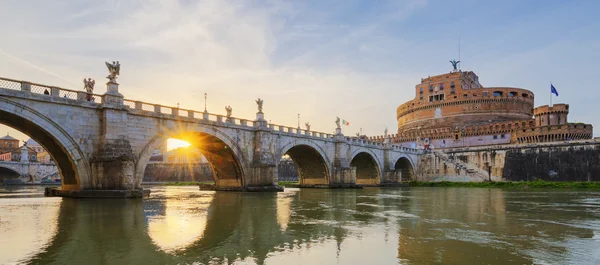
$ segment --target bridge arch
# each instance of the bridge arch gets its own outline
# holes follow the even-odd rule
[[[331,163],[323,149],[319,146],[310,141],[295,141],[282,147],[277,155],[280,159],[283,155],[288,154],[295,164],[298,172],[299,181],[300,185],[329,185],[331,168],[330,167]]]
[[[18,178],[23,177],[23,174],[17,169],[8,165],[3,164],[5,163],[0,162],[0,184],[2,184],[3,180],[8,178],[9,179],[14,179]]]
[[[396,173],[396,174],[401,173],[400,177],[397,181],[410,181],[414,180],[415,174],[415,167],[413,162],[411,158],[408,156],[402,155],[404,156],[399,157],[394,164],[394,169]]]
[[[351,156],[350,162],[350,166],[356,168],[356,185],[375,185],[380,183],[382,170],[380,162],[379,162],[375,153],[368,149],[362,149],[362,148],[354,151]]]
[[[16,129],[31,137],[42,146],[50,155],[55,162],[62,180],[62,189],[67,190],[77,190],[90,185],[90,171],[89,164],[86,157],[79,147],[76,141],[62,128],[45,115],[29,107],[9,99],[0,97],[0,123]]]
[[[246,178],[249,174],[247,158],[237,143],[224,132],[219,129],[214,127],[197,126],[191,129],[177,128],[178,129],[163,128],[146,144],[138,156],[136,161],[135,182],[135,187],[140,189],[145,169],[153,152],[161,146],[167,139],[172,138],[186,140],[199,149],[211,165],[216,185],[220,187],[245,187]]]

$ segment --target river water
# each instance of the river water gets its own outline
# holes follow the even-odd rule
[[[473,188],[373,188],[342,190],[312,189],[288,189],[280,193],[248,193],[199,191],[196,187],[170,187],[152,186],[150,198],[142,200],[107,199],[68,199],[43,197],[43,188],[0,188],[0,264],[384,264],[600,264],[600,191],[530,190],[516,190]]]

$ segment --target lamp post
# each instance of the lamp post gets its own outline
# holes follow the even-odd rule
[[[205,91],[204,95],[205,99],[205,107],[204,112],[207,112],[207,94]]]
[[[300,129],[300,114],[299,113],[297,114],[298,118],[298,129]]]

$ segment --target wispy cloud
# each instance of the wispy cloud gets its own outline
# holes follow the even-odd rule
[[[529,32],[541,32],[544,26],[523,14],[516,15],[507,23],[519,27],[490,24],[495,17],[484,19],[479,15],[486,8],[475,2],[468,4],[473,12],[465,13],[461,4],[453,2],[436,2],[432,4],[422,0],[372,2],[368,1],[189,1],[150,0],[122,1],[117,0],[38,2],[34,8],[27,1],[7,0],[1,4],[0,12],[3,22],[0,33],[3,37],[1,58],[11,58],[12,63],[0,64],[1,75],[55,85],[71,87],[85,76],[100,80],[107,76],[103,61],[120,60],[122,65],[121,91],[127,98],[169,105],[181,104],[185,108],[203,109],[204,93],[209,93],[208,106],[210,111],[224,113],[224,106],[232,105],[234,116],[252,118],[255,112],[254,98],[265,98],[266,118],[273,122],[294,126],[299,112],[303,122],[310,121],[313,129],[329,132],[334,126],[335,115],[352,121],[352,126],[346,134],[352,135],[362,127],[367,134],[380,134],[385,127],[395,128],[395,107],[414,96],[414,87],[422,77],[448,71],[448,60],[455,56],[457,34],[462,34],[465,50],[463,64],[478,72],[484,84],[513,85],[529,88],[533,84],[527,77],[544,78],[537,69],[540,63],[547,63],[543,56],[552,56],[565,47],[530,40],[534,52],[524,44],[518,47],[509,45],[527,38]],[[568,64],[575,80],[587,71],[576,64],[593,66],[593,62],[577,56],[594,50],[590,45],[599,41],[597,37],[578,42],[579,38],[599,28],[596,24],[587,24],[587,30],[568,35],[580,50],[572,52],[577,60]],[[547,15],[555,9],[535,11],[538,16]],[[527,69],[517,73],[511,65],[517,64]],[[574,26],[565,24],[559,29],[572,30]],[[497,10],[515,13],[512,8]],[[591,122],[600,125],[600,118]]]

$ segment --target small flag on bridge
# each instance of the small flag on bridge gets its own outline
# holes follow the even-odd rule
[[[558,95],[558,93],[555,87],[551,84],[551,93],[556,95],[557,97]]]
[[[350,123],[348,121],[344,120],[342,120],[342,124],[348,126],[349,126]]]

